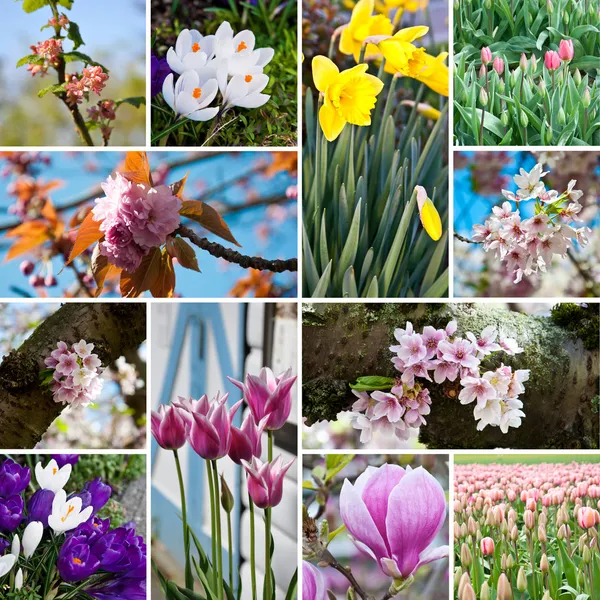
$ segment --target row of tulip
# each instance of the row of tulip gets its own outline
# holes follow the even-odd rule
[[[569,464],[503,465],[455,465],[454,500],[455,587],[458,600],[511,600],[515,598],[535,600],[556,600],[567,598],[586,600],[600,597],[600,558],[598,542],[600,483],[600,464],[573,463]]]

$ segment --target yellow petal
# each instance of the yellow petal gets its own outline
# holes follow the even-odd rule
[[[426,232],[434,241],[438,241],[441,237],[442,233],[442,223],[438,212],[431,199],[427,197],[427,191],[421,186],[416,186],[417,200],[421,222]]]
[[[312,65],[313,77],[316,88],[321,92],[325,92],[331,83],[335,80],[339,73],[339,69],[331,60],[324,56],[319,55],[313,58]]]
[[[321,108],[319,112],[319,122],[326,139],[331,142],[338,138],[346,123],[338,114],[334,107],[330,103],[325,103]]]
[[[391,38],[380,43],[379,47],[386,61],[386,66],[388,66],[393,70],[394,69],[403,73],[408,69],[408,63],[417,51],[417,48],[411,43],[398,40],[395,38]]]
[[[425,26],[415,26],[399,30],[393,37],[399,41],[407,42],[411,42],[426,35],[429,31],[429,27]]]
[[[355,43],[352,30],[348,27],[343,29],[341,34],[340,39],[339,49],[341,53],[348,55],[352,55],[355,51],[354,47]]]
[[[371,16],[373,12],[374,6],[374,0],[359,0],[353,10],[350,22],[351,26],[356,25],[360,25],[368,21]]]

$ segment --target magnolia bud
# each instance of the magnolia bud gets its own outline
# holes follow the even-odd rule
[[[479,95],[479,101],[482,106],[486,106],[488,103],[488,95],[484,87],[481,87]]]
[[[466,543],[462,543],[461,548],[461,564],[466,567],[470,567],[472,563],[472,555],[469,547]]]
[[[548,559],[546,554],[544,553],[541,558],[540,565],[540,570],[543,572],[548,572],[549,570],[549,564]]]
[[[520,567],[517,577],[517,587],[518,591],[523,592],[527,589],[527,580],[524,569],[523,567]]]
[[[582,96],[582,103],[585,108],[589,108],[591,101],[591,97],[590,90],[588,86],[586,86]]]
[[[480,597],[479,595],[480,600],[490,600],[490,590],[487,581],[482,584],[482,585],[480,589]]]
[[[505,573],[502,573],[498,579],[497,588],[497,600],[512,600],[512,589],[509,581]]]

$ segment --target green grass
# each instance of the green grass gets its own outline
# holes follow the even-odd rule
[[[563,464],[572,462],[589,463],[600,463],[600,454],[484,454],[455,454],[453,463],[462,465],[467,464],[534,464],[551,463]]]

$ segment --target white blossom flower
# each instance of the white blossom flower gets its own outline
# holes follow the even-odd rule
[[[63,489],[69,479],[71,474],[72,466],[68,463],[59,469],[57,462],[52,458],[44,468],[40,462],[38,462],[35,467],[35,473],[37,482],[41,489],[47,489],[55,493]]]
[[[543,171],[543,167],[539,162],[529,173],[522,168],[520,170],[520,174],[514,176],[514,180],[518,187],[517,196],[521,201],[531,199],[537,198],[545,189],[544,183],[539,180],[549,173]]]
[[[206,78],[206,73],[202,78],[196,70],[184,71],[175,84],[173,73],[167,76],[163,84],[163,96],[167,104],[173,109],[176,114],[184,116],[189,119],[199,121],[207,121],[215,117],[219,111],[219,107],[208,107],[215,97],[218,90],[217,80],[213,78]]]
[[[215,48],[215,35],[202,36],[197,30],[193,30],[183,29],[179,35],[176,42],[175,49],[169,48],[167,52],[166,58],[171,70],[178,74],[182,74],[186,71],[199,69],[205,66],[210,59],[214,56]]]
[[[82,499],[76,496],[67,500],[66,492],[61,489],[55,495],[52,505],[52,512],[48,519],[48,525],[53,529],[55,533],[62,533],[74,529],[84,522],[88,520],[93,511],[93,507],[89,506],[82,511]]]

